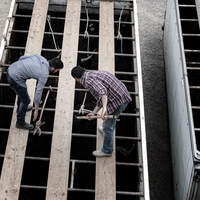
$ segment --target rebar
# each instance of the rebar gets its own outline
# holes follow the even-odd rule
[[[13,46],[7,46],[6,49],[17,50],[25,50],[25,47]],[[133,57],[136,58],[136,55],[130,54],[115,53],[115,56],[129,57]],[[84,51],[78,51],[79,54],[91,54],[98,55],[98,52]],[[52,49],[42,48],[42,51],[47,52],[53,52],[57,53],[57,50],[56,49]]]
[[[16,14],[12,16],[14,17],[29,18],[31,18],[31,15],[22,15]],[[60,20],[65,20],[65,18],[63,17],[51,17],[51,19]],[[122,21],[121,24],[134,25],[134,23],[132,22],[128,22]],[[99,20],[91,19],[88,21],[92,22],[99,23]],[[79,20],[85,22],[88,20],[86,19],[81,19]],[[120,23],[118,21],[114,21],[115,25],[116,24]]]

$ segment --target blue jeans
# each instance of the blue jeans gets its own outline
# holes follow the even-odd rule
[[[8,82],[10,85],[11,89],[13,89],[18,97],[17,103],[19,111],[17,115],[17,122],[21,124],[23,124],[25,121],[25,116],[27,109],[28,106],[31,100],[30,99],[29,95],[27,91],[27,88],[21,86],[16,83],[10,76],[8,72],[7,73],[7,78]]]
[[[117,117],[113,119],[111,119],[109,118],[104,121],[102,125],[103,129],[104,140],[103,143],[103,148],[101,149],[102,151],[103,152],[107,154],[112,154],[113,152],[114,139],[113,134],[114,136],[114,131],[116,123],[116,121],[120,114],[124,111],[128,104],[129,103],[123,103],[125,104],[121,104],[111,115],[115,115]]]

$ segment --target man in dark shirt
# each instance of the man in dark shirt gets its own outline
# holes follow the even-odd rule
[[[100,131],[104,136],[103,148],[100,150],[93,151],[93,155],[97,157],[112,156],[113,150],[114,138],[113,138],[116,121],[119,116],[124,110],[128,104],[132,99],[125,85],[112,74],[106,71],[85,72],[85,70],[81,66],[77,66],[72,69],[71,73],[72,77],[73,77],[87,89],[88,89],[95,98],[97,102],[96,106],[92,112],[86,116],[94,116],[102,107],[101,117],[103,121],[102,128]],[[111,119],[105,117],[109,114],[116,116],[116,118]]]
[[[17,110],[18,112],[17,117],[16,128],[27,129],[29,130],[34,128],[33,125],[29,124],[25,122],[25,117],[26,111],[32,110],[32,106],[30,104],[29,106],[30,100],[30,98],[28,93],[27,90],[26,80],[32,78],[37,80],[37,85],[34,99],[35,107],[33,122],[37,119],[38,113],[39,104],[41,103],[41,98],[43,89],[49,76],[49,73],[55,73],[61,69],[63,68],[63,64],[61,60],[57,58],[54,58],[48,61],[43,57],[40,55],[26,55],[28,56],[23,56],[17,61],[10,65],[10,66],[7,71],[7,79],[10,85],[10,86],[15,92],[18,96],[18,100],[17,103],[18,107]]]

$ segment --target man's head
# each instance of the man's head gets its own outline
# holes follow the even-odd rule
[[[75,67],[71,70],[71,74],[73,78],[75,78],[79,83],[80,81],[82,76],[85,71],[84,67],[83,69],[80,65]]]
[[[50,60],[49,59],[50,71],[51,73],[55,73],[64,67],[63,62],[58,58],[56,57],[54,58]]]

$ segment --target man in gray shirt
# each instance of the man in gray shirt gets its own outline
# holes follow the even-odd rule
[[[30,104],[29,106],[30,100],[30,98],[28,93],[27,90],[26,80],[32,78],[37,80],[37,85],[34,100],[35,108],[33,120],[34,121],[37,119],[38,115],[38,111],[39,105],[41,102],[41,98],[43,89],[46,83],[49,76],[49,73],[55,73],[61,69],[63,68],[63,64],[61,60],[58,58],[54,58],[48,61],[43,57],[40,55],[29,55],[27,56],[23,56],[19,58],[19,60],[10,65],[10,66],[7,71],[7,79],[10,85],[10,86],[15,92],[18,96],[18,98],[17,102],[18,108],[16,127],[19,128],[23,129],[27,129],[29,130],[34,128],[34,126],[25,122],[25,115],[27,111],[32,110],[32,106]]]

